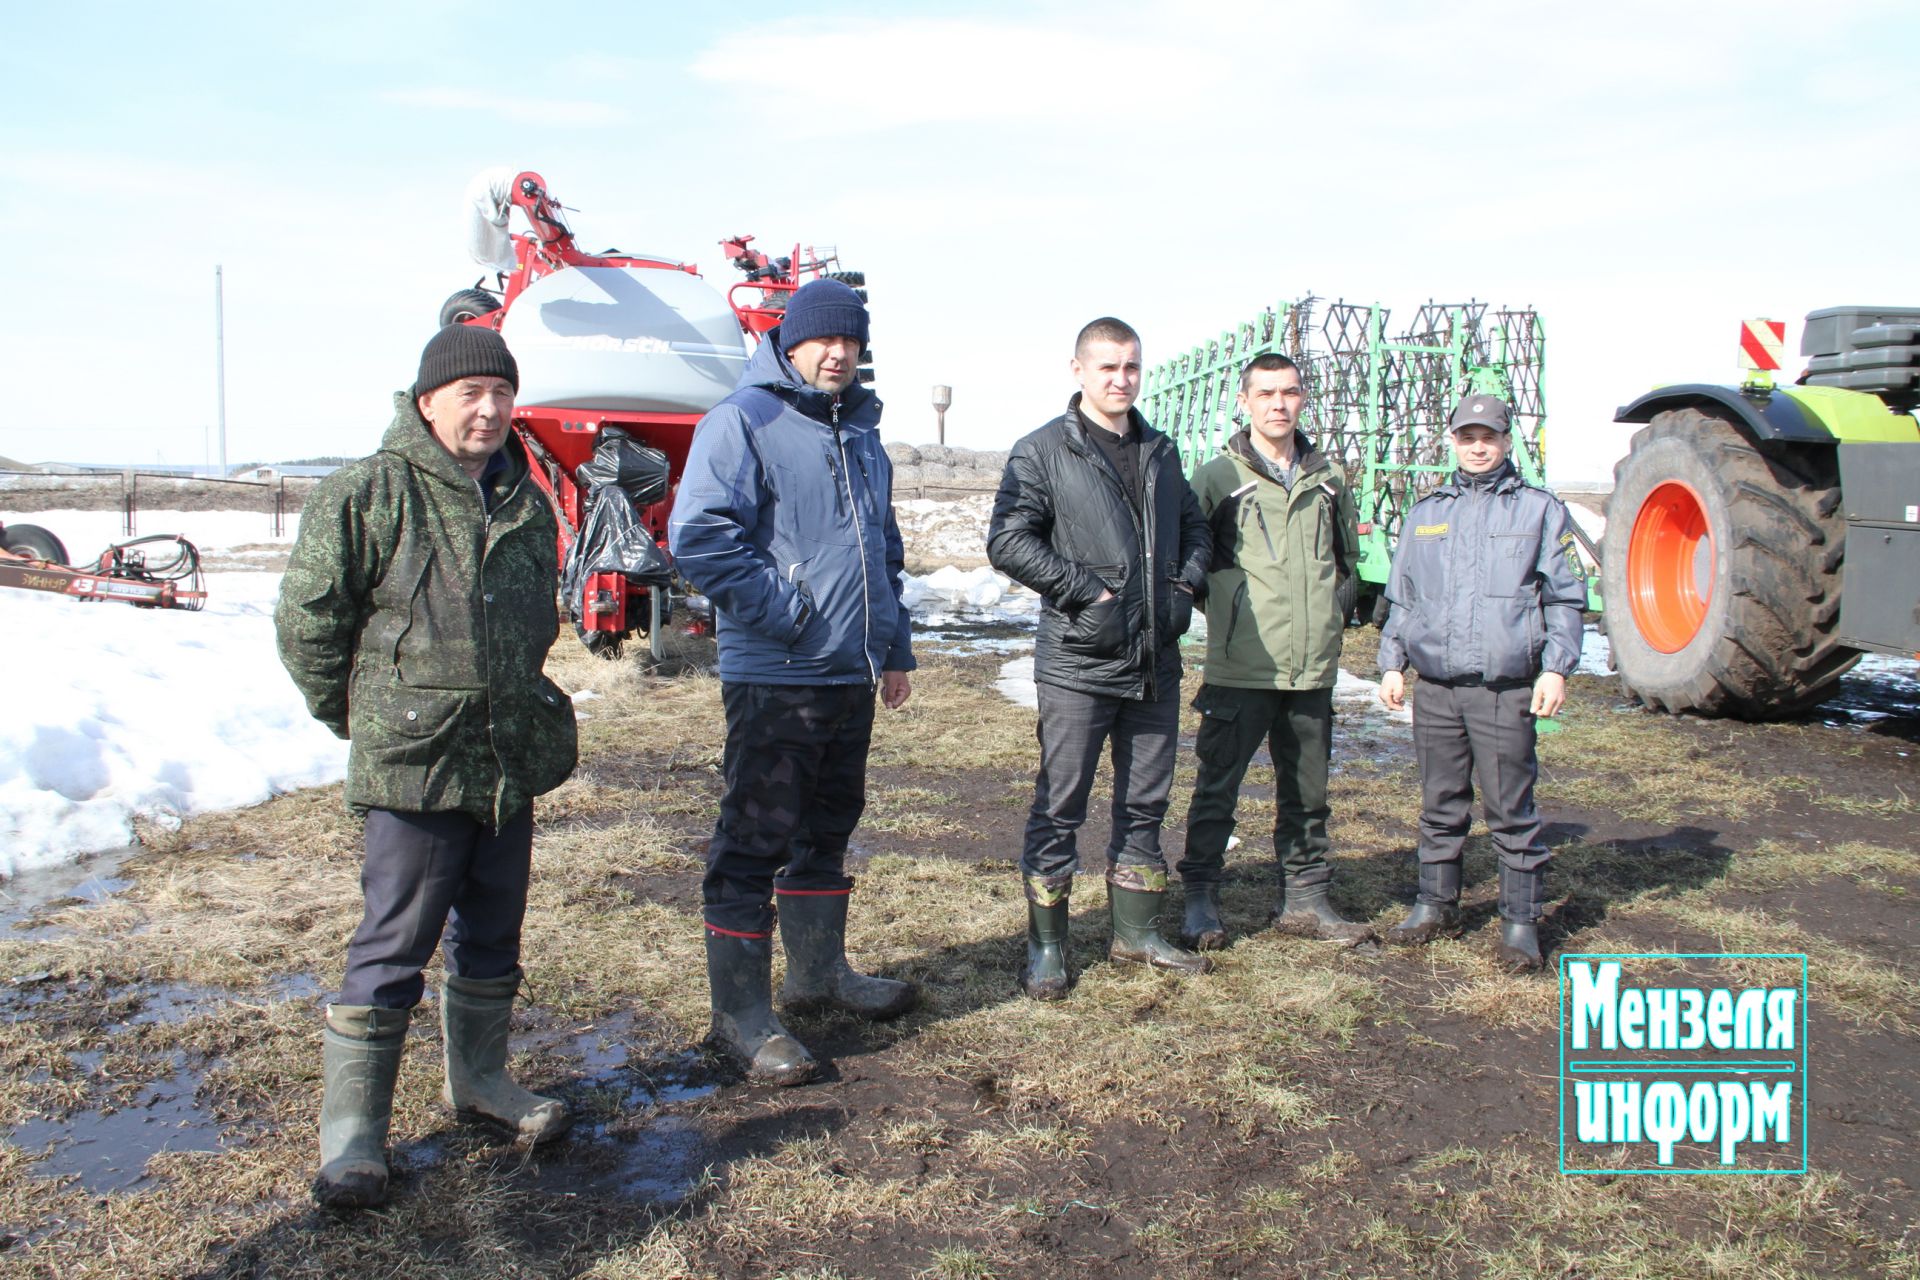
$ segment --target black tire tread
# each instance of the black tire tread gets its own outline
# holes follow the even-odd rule
[[[37,525],[20,523],[5,526],[4,543],[5,550],[63,566],[70,564],[67,550],[61,540],[49,530]]]
[[[1633,628],[1623,565],[1635,511],[1608,509],[1609,530],[1621,550],[1615,564],[1605,569],[1609,600],[1609,628],[1623,686],[1632,697],[1658,709],[1761,720],[1796,715],[1825,699],[1835,683],[1860,655],[1837,642],[1845,531],[1837,467],[1831,453],[1803,447],[1758,446],[1725,420],[1691,408],[1662,412],[1634,436],[1630,453],[1615,467],[1615,495],[1648,491],[1666,476],[1644,476],[1643,450],[1655,445],[1679,446],[1720,479],[1718,490],[1700,495],[1708,503],[1724,503],[1728,536],[1717,553],[1729,558],[1725,610],[1710,609],[1705,626],[1719,631],[1701,636],[1678,654],[1649,659],[1634,645],[1621,645],[1619,635]]]
[[[439,314],[441,327],[464,322],[465,315],[477,316],[489,314],[500,309],[502,301],[493,294],[479,288],[467,288],[455,292],[444,301]]]

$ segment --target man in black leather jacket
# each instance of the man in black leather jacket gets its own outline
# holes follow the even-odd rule
[[[1109,957],[1184,973],[1206,973],[1210,962],[1163,940],[1156,925],[1169,878],[1159,839],[1171,784],[1177,742],[1181,669],[1177,640],[1190,626],[1196,590],[1203,589],[1210,552],[1208,530],[1172,442],[1131,408],[1142,387],[1139,335],[1122,321],[1104,316],[1080,331],[1071,368],[1081,388],[1063,414],[1013,446],[994,505],[987,548],[992,566],[1043,597],[1035,661],[1041,759],[1021,860],[1029,913],[1028,955],[1021,986],[1035,999],[1061,999],[1072,982],[1066,960],[1070,889],[1078,861],[1074,834],[1083,822],[1102,747],[1110,738],[1115,779],[1107,876],[1113,933]]]

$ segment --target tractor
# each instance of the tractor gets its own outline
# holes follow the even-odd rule
[[[633,632],[643,633],[657,661],[674,631],[711,631],[689,602],[665,545],[673,497],[699,417],[733,390],[748,358],[747,340],[757,341],[780,322],[787,297],[809,278],[836,278],[866,297],[862,273],[839,271],[836,253],[798,246],[777,259],[753,247],[753,236],[735,236],[720,242],[728,259],[745,274],[723,297],[688,263],[618,251],[583,252],[540,173],[496,169],[479,174],[468,187],[472,257],[495,273],[495,288],[486,287],[486,276],[445,300],[439,321],[496,328],[514,353],[521,375],[513,425],[533,460],[533,478],[551,498],[559,518],[562,592],[576,631],[591,652],[614,658]],[[527,228],[515,234],[508,227],[517,208]],[[872,380],[869,352],[862,359],[862,378]]]
[[[1774,385],[1783,323],[1748,321],[1742,345],[1751,374],[1741,386],[1690,384],[1657,388],[1620,409],[1615,421],[1642,425],[1616,469],[1601,568],[1612,656],[1625,690],[1650,707],[1759,720],[1792,716],[1824,700],[1865,651],[1920,658],[1920,421],[1920,309],[1847,306],[1809,313],[1800,341],[1808,369],[1793,385]]]

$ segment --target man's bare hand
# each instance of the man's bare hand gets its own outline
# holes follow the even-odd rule
[[[911,691],[908,673],[903,671],[887,671],[882,674],[880,690],[883,704],[888,710],[897,710],[908,701]]]
[[[1534,686],[1530,712],[1537,717],[1553,717],[1564,706],[1566,677],[1554,672],[1543,672],[1538,678]]]
[[[1399,711],[1404,707],[1405,681],[1403,671],[1389,671],[1382,674],[1378,694],[1379,699],[1385,707],[1392,711]]]

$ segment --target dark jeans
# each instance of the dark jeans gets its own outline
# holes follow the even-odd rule
[[[1551,855],[1541,839],[1542,824],[1532,796],[1537,776],[1535,721],[1529,713],[1532,696],[1531,683],[1496,686],[1443,684],[1422,680],[1413,691],[1413,730],[1422,785],[1419,858],[1423,862],[1458,862],[1471,822],[1471,809],[1476,781],[1493,843],[1503,866],[1527,871],[1547,864]]]
[[[349,944],[346,970],[338,1003],[408,1010],[419,1003],[424,987],[422,972],[445,933],[445,965],[451,975],[482,980],[505,976],[519,965],[521,929],[528,891],[533,820],[530,805],[497,830],[462,812],[406,813],[373,808],[366,814],[362,887],[365,906],[362,921]]]
[[[866,768],[874,716],[875,690],[869,685],[778,685],[727,683],[722,686],[727,729],[723,768],[725,787],[703,884],[705,922],[718,932],[749,937],[769,937],[775,924],[774,892],[849,892],[854,882],[843,870],[848,841],[864,809]]]
[[[1045,683],[1037,684],[1040,764],[1025,837],[1021,868],[1025,875],[1049,878],[1072,874],[1079,865],[1074,833],[1084,823],[1091,788],[1104,744],[1110,739],[1114,776],[1111,837],[1106,855],[1113,866],[1138,866],[1165,872],[1159,839],[1172,781],[1179,720],[1178,680],[1160,682],[1160,697],[1152,701],[1089,694]]]
[[[1203,713],[1196,744],[1199,770],[1187,821],[1186,851],[1179,868],[1183,881],[1192,885],[1220,881],[1227,844],[1235,826],[1234,814],[1246,770],[1263,741],[1268,745],[1275,775],[1274,851],[1290,886],[1323,884],[1330,878],[1327,793],[1332,721],[1332,688],[1284,691],[1203,685],[1193,704]]]

